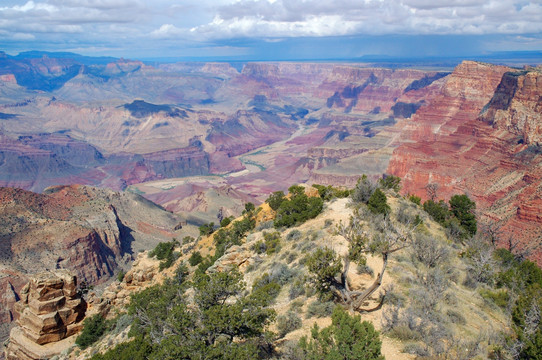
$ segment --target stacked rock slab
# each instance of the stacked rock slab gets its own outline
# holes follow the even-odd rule
[[[6,359],[38,359],[47,358],[59,353],[72,341],[63,341],[75,334],[82,328],[82,322],[86,309],[86,303],[77,293],[77,278],[65,270],[56,270],[51,272],[45,272],[32,276],[31,280],[21,291],[21,300],[15,304],[15,309],[19,314],[16,327],[12,329],[6,353]]]

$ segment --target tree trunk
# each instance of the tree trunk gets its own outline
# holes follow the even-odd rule
[[[386,269],[387,265],[388,257],[388,253],[386,252],[382,254],[383,258],[383,263],[381,271],[377,276],[374,282],[367,289],[362,292],[354,292],[350,295],[355,298],[354,302],[353,302],[352,306],[355,310],[359,311],[364,301],[376,291],[381,285],[384,273]]]

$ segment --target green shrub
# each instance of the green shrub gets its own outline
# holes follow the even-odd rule
[[[297,329],[301,328],[302,324],[302,320],[297,314],[292,311],[289,311],[285,314],[277,317],[277,329],[279,338],[283,337],[287,334]]]
[[[508,305],[510,298],[509,293],[505,290],[499,290],[493,291],[486,289],[481,289],[479,292],[483,299],[489,301],[502,308],[506,308]]]
[[[206,236],[210,235],[215,231],[214,226],[214,222],[209,222],[211,223],[204,224],[199,227],[199,232],[200,236]]]
[[[166,268],[169,268],[178,257],[180,255],[174,251],[175,247],[178,244],[177,241],[172,241],[170,242],[162,242],[157,245],[150,253],[149,251],[149,257],[156,257],[156,259],[161,260],[159,267],[160,272],[161,271]]]
[[[318,317],[318,318],[330,316],[332,314],[334,307],[335,309],[335,304],[331,301],[321,302],[317,300],[309,304],[307,308],[307,312],[306,316],[307,318]]]
[[[245,204],[245,207],[243,211],[243,214],[249,213],[254,211],[255,209],[255,205],[251,202],[249,202]]]
[[[265,245],[265,251],[267,255],[270,255],[277,252],[281,250],[281,245],[280,240],[281,240],[279,232],[274,232],[270,233],[264,232],[263,234]]]
[[[203,261],[203,257],[199,251],[196,251],[192,253],[188,261],[191,266],[195,266],[199,264]]]
[[[120,282],[122,282],[126,273],[121,269],[117,275],[117,280]]]
[[[409,201],[410,201],[415,204],[419,206],[421,205],[421,197],[415,195],[409,194],[407,197]]]
[[[324,201],[328,201],[334,198],[344,198],[349,196],[351,192],[351,191],[347,189],[343,189],[335,188],[334,187],[330,185],[326,186],[317,184],[313,184],[312,187],[316,188],[318,191],[319,195]]]
[[[273,302],[279,294],[281,289],[281,285],[275,280],[273,280],[269,274],[265,273],[254,281],[252,291],[254,293],[261,294],[261,296],[266,297],[270,304]]]
[[[370,211],[376,214],[382,214],[387,215],[390,211],[390,207],[387,203],[387,199],[385,194],[381,190],[377,188],[373,193],[369,199],[367,205]]]
[[[387,175],[385,174],[382,179],[379,180],[379,184],[381,188],[386,189],[392,189],[397,192],[399,192],[401,179],[399,177],[392,175]]]
[[[249,231],[254,229],[255,225],[255,220],[252,214],[246,214],[242,220],[238,220],[233,222],[229,228],[220,228],[215,234],[213,239],[215,246],[215,255],[212,261],[214,263],[215,260],[219,258],[225,253],[226,249],[234,245],[240,245],[243,239]]]
[[[173,251],[177,243],[174,241],[170,241],[172,242],[160,242],[153,250],[149,252],[149,257],[156,257],[157,260],[163,260],[170,256],[170,255]]]
[[[233,216],[228,217],[224,218],[223,218],[220,223],[220,227],[226,227],[230,224],[233,219]]]
[[[270,309],[268,297],[264,291],[247,293],[240,273],[234,269],[227,272],[219,272],[208,274],[194,274],[193,281],[179,284],[176,280],[166,279],[163,284],[150,287],[132,296],[129,307],[129,313],[135,316],[129,335],[152,341],[149,353],[133,358],[156,359],[225,359],[248,360],[258,358],[258,344],[269,347],[269,342],[266,329],[275,316],[274,310]],[[189,286],[193,288],[190,295],[186,292]]]
[[[423,205],[423,209],[431,216],[433,220],[444,226],[450,214],[447,204],[441,199],[438,203],[432,200],[427,200]]]
[[[450,206],[450,209],[453,214],[459,221],[462,227],[466,229],[469,234],[472,235],[476,234],[477,230],[477,223],[474,211],[476,207],[475,201],[470,200],[469,196],[465,195],[456,195],[452,196],[449,202]]]
[[[275,229],[283,226],[290,227],[303,223],[308,220],[316,217],[323,209],[323,199],[316,197],[308,197],[304,192],[304,188],[300,186],[293,186],[289,188],[289,190],[291,196],[290,200],[284,200],[278,208],[274,223]]]
[[[327,248],[319,248],[311,254],[306,256],[306,265],[312,276],[316,285],[315,289],[322,294],[328,293],[332,284],[335,282],[335,276],[342,271],[342,264],[340,259],[333,250],[326,247]]]
[[[177,253],[172,253],[171,256],[169,256],[165,259],[160,262],[159,267],[159,271],[163,271],[163,270],[172,266],[174,262],[178,257],[179,254]]]
[[[286,199],[285,195],[283,191],[277,191],[273,193],[272,193],[267,200],[264,201],[275,211],[277,211],[282,203],[282,202],[286,200]]]
[[[251,246],[251,250],[257,253],[258,254],[262,254],[266,252],[266,245],[264,241],[262,240],[260,240],[256,242]]]
[[[96,342],[108,329],[108,326],[105,319],[99,314],[98,314],[88,318],[86,318],[83,323],[83,328],[80,335],[77,338],[75,342],[77,345],[83,349],[85,349]]]
[[[320,331],[316,323],[311,332],[311,339],[309,340],[305,337],[301,338],[299,345],[304,353],[303,358],[309,360],[334,360],[338,359],[359,360],[383,360],[384,358],[381,354],[381,343],[378,332],[374,328],[372,324],[366,321],[361,322],[359,315],[351,316],[344,310],[337,306],[332,313],[332,323],[329,327],[325,328]]]
[[[112,349],[103,354],[97,353],[89,359],[93,360],[146,360],[152,352],[152,347],[149,342],[141,337],[137,337],[129,342],[121,343]]]

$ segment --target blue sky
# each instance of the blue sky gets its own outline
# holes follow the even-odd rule
[[[131,58],[208,57],[273,60],[354,58],[366,55],[397,56],[464,56],[486,54],[497,51],[519,51],[542,50],[542,0],[523,1],[439,0],[407,0],[395,1],[373,0],[155,0],[44,0],[24,1],[2,0],[0,4],[0,49],[12,54],[27,50],[68,51],[94,56],[111,56]]]

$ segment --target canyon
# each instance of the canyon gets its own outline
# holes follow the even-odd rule
[[[509,228],[529,229],[529,242],[537,241],[536,227],[540,206],[538,198],[538,149],[542,136],[540,121],[540,67],[515,68],[465,61],[453,69],[387,69],[352,63],[198,63],[146,64],[140,61],[122,59],[80,63],[75,59],[34,56],[27,59],[5,55],[0,58],[0,184],[40,192],[50,186],[61,184],[83,184],[138,193],[174,212],[188,216],[199,206],[196,222],[214,221],[218,212],[239,213],[245,201],[260,203],[273,191],[284,190],[293,183],[316,183],[353,186],[362,173],[376,178],[386,173],[403,177],[403,191],[427,198],[426,184],[439,184],[439,197],[448,198],[454,193],[467,192],[479,203],[480,217]]]
[[[42,194],[15,188],[0,188],[0,291],[2,295],[0,299],[0,337],[4,340],[9,331],[10,324],[17,319],[17,314],[14,310],[14,304],[22,298],[21,291],[32,275],[45,271],[68,270],[78,278],[79,282],[92,287],[104,282],[121,269],[128,269],[132,261],[139,252],[154,248],[160,241],[168,241],[175,237],[181,238],[185,230],[177,228],[181,221],[180,217],[167,211],[136,194],[115,192],[111,190],[77,185],[50,187]]]
[[[0,60],[0,184],[40,192],[49,186],[61,184],[83,184],[138,193],[174,212],[193,218],[201,223],[215,220],[219,211],[237,215],[246,201],[260,203],[273,191],[284,190],[293,183],[316,183],[353,186],[362,174],[377,178],[386,173],[403,177],[403,192],[427,198],[426,184],[439,184],[439,197],[446,198],[457,192],[468,192],[479,204],[479,216],[507,228],[529,229],[529,242],[536,242],[539,204],[538,148],[542,137],[540,121],[540,68],[527,66],[523,69],[465,61],[453,69],[387,69],[352,63],[198,63],[146,64],[140,61],[122,59],[82,64],[73,59],[34,56],[25,60],[4,55]]]
[[[465,60],[454,69],[388,69],[353,63],[197,63],[151,64],[131,60],[111,59],[106,63],[80,63],[75,59],[40,57],[17,59],[4,54],[0,59],[0,187],[0,261],[1,324],[9,324],[16,318],[12,310],[30,273],[48,269],[67,268],[75,272],[79,280],[98,285],[111,277],[121,267],[128,267],[138,251],[152,248],[160,241],[183,237],[187,227],[239,215],[247,202],[262,203],[272,191],[285,190],[294,183],[310,183],[352,187],[364,173],[374,180],[387,173],[401,177],[402,194],[414,194],[428,200],[427,184],[434,184],[438,197],[446,200],[455,194],[466,193],[477,202],[477,214],[481,224],[495,224],[501,230],[500,246],[514,245],[542,264],[542,214],[542,67],[532,66],[517,68]],[[0,339],[6,336],[7,327],[3,325]],[[174,229],[180,224],[190,224],[180,231]]]

